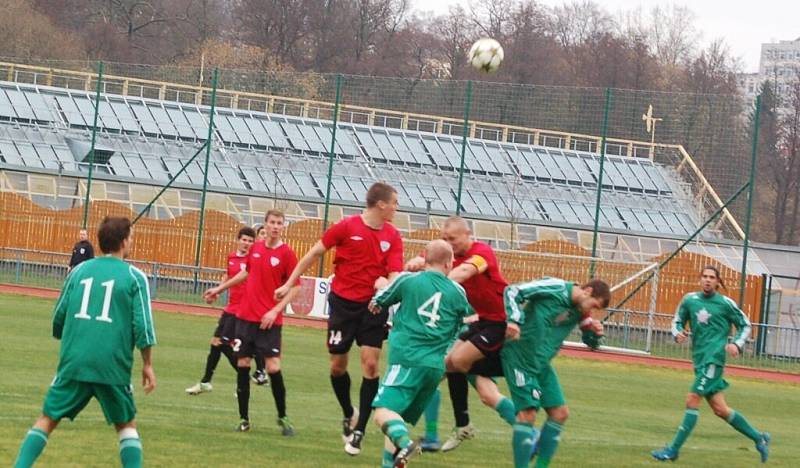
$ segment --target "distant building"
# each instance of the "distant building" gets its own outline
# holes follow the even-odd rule
[[[778,94],[782,99],[783,107],[785,107],[790,86],[800,78],[800,38],[793,40],[762,44],[759,66],[759,71],[755,73],[744,73],[739,75],[739,84],[742,94],[749,99],[755,99],[762,83],[768,80],[772,83]]]

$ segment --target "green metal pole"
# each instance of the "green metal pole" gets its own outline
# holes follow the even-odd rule
[[[100,95],[102,83],[104,63],[101,60],[98,65],[98,74],[95,98],[95,104],[93,122],[91,141],[89,156],[89,170],[87,179],[86,196],[85,194],[82,228],[86,230],[88,221],[88,214],[91,188],[95,155],[95,150],[97,127],[99,109]]]
[[[201,196],[199,224],[196,247],[195,258],[195,267],[199,269],[202,249],[201,250],[205,218],[204,216],[208,181],[208,175],[211,147],[213,135],[213,127],[215,108],[218,77],[218,69],[215,68],[213,77],[210,112],[207,138],[205,148],[205,161],[203,175],[203,187]],[[198,273],[196,269],[195,275]]]
[[[456,204],[456,215],[461,215],[461,202],[463,186],[463,178],[465,163],[465,157],[467,144],[467,140],[469,135],[469,117],[471,108],[472,96],[472,82],[470,79],[467,84],[465,105],[462,138],[461,153],[457,195]]]
[[[589,278],[594,278],[596,265],[594,258],[596,257],[599,226],[600,209],[602,190],[604,171],[604,167],[606,148],[606,143],[608,127],[608,122],[611,94],[611,88],[606,88],[605,96],[604,113],[601,140],[599,173],[598,178],[596,194],[596,204],[595,209],[591,256],[593,260],[591,261]]]
[[[726,201],[719,207],[715,211],[706,221],[673,252],[665,259],[660,262],[657,270],[661,270],[665,266],[676,256],[704,229],[728,206],[742,193],[748,188],[748,183],[745,183]],[[613,308],[618,309],[624,305],[629,300],[656,274],[652,272],[631,292]],[[603,321],[607,320],[614,312],[607,314]]]
[[[187,162],[183,164],[180,170],[176,173],[173,176],[161,189],[158,194],[154,196],[152,200],[141,210],[131,224],[135,225],[141,217],[145,214],[167,189],[169,189],[177,179],[196,158],[200,153],[204,151],[209,142],[207,142],[201,146]]]
[[[752,141],[751,162],[749,184],[747,208],[745,220],[742,261],[740,287],[740,291],[738,303],[739,307],[743,309],[746,283],[747,263],[749,244],[754,193],[754,182],[757,169],[758,139],[760,122],[761,100],[761,95],[757,95],[755,114]]]
[[[332,135],[328,154],[329,160],[327,178],[327,183],[324,210],[323,225],[323,232],[327,229],[328,225],[329,217],[330,200],[332,184],[332,175],[335,156],[335,146],[338,123],[339,109],[341,95],[342,75],[337,73],[336,80],[336,84],[334,110],[333,116]],[[322,278],[324,271],[324,255],[320,260],[318,270],[318,276]]]

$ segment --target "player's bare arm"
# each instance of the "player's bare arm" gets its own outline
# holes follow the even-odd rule
[[[210,304],[216,300],[217,296],[227,289],[240,284],[246,280],[248,276],[248,272],[246,270],[242,270],[231,278],[223,282],[216,287],[210,288],[204,292],[203,296],[205,301]]]
[[[405,264],[404,269],[411,272],[415,272],[423,270],[425,266],[425,259],[421,256],[416,256],[411,259]]]
[[[145,394],[151,393],[156,388],[156,377],[152,365],[152,347],[147,347],[140,351],[143,362],[142,375],[142,384]]]
[[[450,279],[460,284],[465,282],[474,276],[482,272],[476,266],[471,263],[464,262],[450,272],[448,276]]]
[[[286,295],[268,312],[263,316],[259,328],[264,329],[270,329],[278,316],[278,314],[285,310],[286,306],[295,298],[301,287],[297,285],[292,287]]]
[[[321,241],[318,241],[299,261],[290,276],[284,284],[275,290],[274,296],[276,300],[281,300],[288,294],[293,286],[304,272],[327,251],[327,250]]]

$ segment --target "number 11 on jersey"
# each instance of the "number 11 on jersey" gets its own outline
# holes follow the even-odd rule
[[[94,278],[90,277],[80,281],[80,283],[83,287],[83,292],[80,311],[73,316],[76,318],[86,320],[91,320],[91,317],[88,313],[89,304]],[[95,320],[109,323],[113,323],[109,315],[112,292],[115,281],[113,279],[100,284],[105,290],[105,291],[101,313]]]

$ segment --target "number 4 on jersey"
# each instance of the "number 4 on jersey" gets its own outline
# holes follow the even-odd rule
[[[441,318],[438,314],[442,293],[437,291],[416,310],[420,316],[426,317],[430,320],[424,325],[436,328],[436,322]]]

